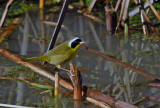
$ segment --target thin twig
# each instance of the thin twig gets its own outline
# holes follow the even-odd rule
[[[119,27],[122,20],[123,15],[126,2],[126,0],[123,0],[122,3],[120,15],[119,20],[117,24],[116,30],[115,31],[117,32]]]
[[[90,14],[97,0],[92,0],[89,5],[85,13]]]
[[[152,10],[160,22],[160,15],[159,14],[151,3],[150,0],[146,0],[147,2],[150,6]]]
[[[47,21],[43,21],[43,23],[54,26],[57,26],[57,23],[55,22]],[[62,24],[62,26],[60,26],[64,29],[68,29],[67,28],[66,26]]]
[[[121,65],[128,68],[133,70],[146,77],[152,80],[155,80],[158,79],[154,76],[150,75],[147,73],[143,72],[143,71],[132,66],[118,60],[114,58],[103,54],[99,52],[87,47],[88,46],[82,45],[81,46],[81,47],[91,52],[96,54],[109,60]]]
[[[8,36],[12,33],[18,24],[20,24],[21,20],[21,18],[15,18],[11,24],[6,28],[5,27],[4,32],[3,30],[0,34],[0,43],[2,43],[6,38]]]
[[[153,101],[159,101],[160,103],[160,97],[147,96],[146,98]]]
[[[0,24],[0,28],[1,28],[3,24],[8,11],[8,9],[10,5],[13,1],[14,0],[9,0],[7,4],[4,12],[1,19]]]
[[[119,7],[122,0],[118,0],[115,8],[115,12],[117,12]]]
[[[105,25],[105,22],[103,21],[99,18],[95,16],[84,13],[80,10],[76,11],[79,13],[83,13],[83,15],[99,23]]]
[[[150,83],[147,85],[154,87],[160,87],[160,83]]]

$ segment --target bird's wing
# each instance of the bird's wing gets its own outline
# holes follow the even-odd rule
[[[59,55],[57,55],[51,56],[51,60],[50,63],[56,65],[63,65],[70,61],[69,58],[70,60],[70,55],[68,54],[62,54],[64,55],[61,54]]]
[[[64,44],[61,44],[53,49],[48,51],[48,52],[45,53],[45,55],[56,55],[63,54],[69,50],[71,48],[66,45],[63,45],[67,43],[62,43]]]

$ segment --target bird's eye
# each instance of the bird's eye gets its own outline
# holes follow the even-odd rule
[[[81,39],[76,39],[76,42],[79,43],[81,42]]]

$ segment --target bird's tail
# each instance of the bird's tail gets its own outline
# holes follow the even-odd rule
[[[42,56],[34,57],[25,59],[25,61],[30,61],[34,60],[43,61],[47,61],[47,56],[43,55]]]

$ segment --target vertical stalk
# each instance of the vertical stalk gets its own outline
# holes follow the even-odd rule
[[[125,22],[125,31],[124,29],[125,35],[125,39],[128,40],[129,32],[129,24],[127,19]]]
[[[81,101],[82,99],[82,77],[80,73],[81,72],[79,72],[77,67],[73,67],[73,64],[70,64],[70,69],[71,73],[75,76],[71,76],[70,74],[70,77],[74,87],[74,99],[78,101]]]
[[[114,9],[112,9],[114,8],[108,5],[106,5],[105,8],[106,22],[106,28],[109,33],[114,34],[115,32],[117,21],[117,17]]]
[[[147,30],[147,26],[145,24],[144,17],[141,11],[140,16],[141,14],[141,19],[143,26],[142,25],[144,35],[148,35]],[[143,9],[142,2],[143,1],[139,0],[139,5],[140,3],[139,8],[142,10]]]
[[[48,51],[54,48],[55,43],[58,36],[58,34],[61,28],[61,26],[63,22],[67,9],[70,2],[70,0],[65,0],[63,4],[63,7],[62,8],[57,22],[57,26],[55,28],[52,36],[47,50]],[[45,62],[44,62],[41,64],[45,64]]]
[[[59,16],[59,18],[57,22],[57,26],[56,26],[54,31],[50,42],[47,50],[48,51],[54,48],[55,43],[58,36],[58,34],[61,28],[61,26],[63,22],[65,15],[66,12],[69,4],[70,2],[70,0],[65,0],[63,4],[63,6],[61,10],[61,12]]]
[[[115,32],[117,32],[120,24],[121,24],[122,19],[124,10],[125,8],[126,0],[123,0],[122,3],[120,15],[119,19]]]
[[[77,68],[76,66],[76,70],[75,70],[77,74],[77,78],[74,85],[74,99],[80,101],[82,100],[82,78],[80,73]]]
[[[125,37],[126,42],[128,39],[129,30],[129,26],[128,23],[129,25],[128,20],[129,22],[128,17],[128,9],[130,0],[126,0],[125,6],[122,19],[123,19],[124,23],[123,21],[124,25],[124,29]]]
[[[89,5],[87,9],[87,13],[90,14],[96,2],[96,0],[92,0]]]
[[[39,0],[39,8],[44,8],[44,0]]]
[[[53,108],[60,108],[59,105],[59,97],[57,97],[59,96],[55,97],[55,107]]]
[[[54,96],[57,97],[58,97],[59,91],[59,73],[57,69],[55,71],[55,87]]]

